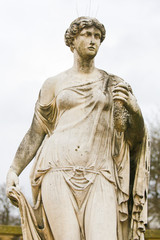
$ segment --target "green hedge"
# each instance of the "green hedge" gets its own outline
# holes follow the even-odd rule
[[[22,234],[21,227],[19,226],[12,226],[4,225],[0,225],[0,235],[13,235],[17,236],[18,235],[20,236]],[[158,239],[160,240],[160,230],[156,229],[149,229],[151,230],[146,230],[145,237],[146,240],[158,240]]]

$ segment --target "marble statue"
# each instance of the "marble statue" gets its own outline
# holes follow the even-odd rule
[[[119,77],[108,73],[95,67],[94,60],[99,48],[105,37],[105,28],[97,19],[88,17],[80,17],[71,23],[65,34],[65,42],[72,52],[74,59],[73,67],[68,70],[46,80],[41,88],[35,108],[35,112],[31,126],[21,142],[7,176],[7,194],[13,203],[20,208],[23,236],[24,240],[37,240],[41,239],[54,240],[134,240],[144,240],[145,225],[147,221],[147,201],[149,170],[149,150],[147,133],[142,114],[135,97],[129,84]],[[34,206],[30,205],[19,188],[18,177],[25,167],[35,158],[31,174],[31,182]]]

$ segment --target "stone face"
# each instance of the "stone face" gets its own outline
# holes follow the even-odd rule
[[[147,204],[146,197],[148,186],[149,162],[148,139],[141,112],[131,88],[124,80],[114,75],[109,74],[102,70],[97,69],[94,64],[94,59],[105,36],[104,26],[94,19],[82,17],[75,20],[65,34],[65,41],[73,53],[74,63],[72,68],[46,80],[41,89],[36,105],[32,124],[21,143],[7,176],[7,193],[14,205],[18,205],[21,212],[23,237],[26,240],[51,239],[60,240],[66,239],[87,240],[108,239],[117,240],[134,239],[144,239],[145,226],[147,219]],[[30,205],[18,188],[18,176],[35,155],[35,159],[31,175],[31,181],[33,194],[34,208]]]

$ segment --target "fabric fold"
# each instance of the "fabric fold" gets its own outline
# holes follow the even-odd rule
[[[125,132],[116,132],[114,125],[112,90],[113,86],[124,80],[103,72],[100,78],[95,81],[86,82],[73,86],[72,83],[67,82],[64,89],[60,84],[56,95],[50,103],[42,105],[39,98],[36,104],[35,111],[35,115],[38,121],[44,130],[46,135],[39,149],[36,154],[30,177],[32,189],[34,207],[31,207],[21,192],[13,188],[10,193],[12,197],[16,200],[19,206],[21,215],[24,240],[36,240],[45,239],[54,240],[47,219],[47,215],[44,208],[42,199],[48,201],[47,197],[42,194],[44,189],[44,182],[49,195],[51,194],[48,186],[48,180],[53,189],[53,199],[60,201],[65,188],[67,196],[64,197],[65,201],[73,200],[73,214],[77,213],[79,225],[85,236],[84,218],[85,220],[86,209],[91,207],[86,204],[91,204],[92,188],[95,189],[94,183],[98,181],[104,184],[97,184],[96,190],[101,192],[102,203],[104,203],[103,198],[115,208],[116,204],[115,214],[113,218],[117,219],[117,233],[117,240],[128,240],[128,229],[131,228],[129,240],[144,240],[145,225],[147,221],[147,201],[149,174],[149,154],[148,137],[146,132],[141,144],[133,157],[129,144],[126,140],[125,136]],[[52,199],[49,204],[50,208],[48,214],[54,209],[57,213],[59,209]],[[108,188],[113,194],[114,203],[110,202],[110,194],[106,193],[104,188]],[[134,162],[134,167],[132,173],[132,166]],[[83,204],[83,212],[81,208]],[[108,214],[105,220],[108,219]],[[131,174],[134,175],[132,179]]]
[[[31,206],[26,199],[22,193],[16,188],[14,187],[10,189],[9,194],[10,198],[17,202],[17,204],[19,208],[21,216],[21,223],[23,236],[23,240],[54,240],[53,236],[50,230],[50,229],[46,216],[45,217],[43,206],[41,206],[41,214],[36,214],[36,213],[35,209],[31,207]]]

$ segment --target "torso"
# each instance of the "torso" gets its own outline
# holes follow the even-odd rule
[[[52,100],[61,90],[74,85],[78,85],[87,83],[91,82],[96,81],[101,77],[101,70],[97,69],[92,73],[86,74],[76,73],[78,72],[73,71],[73,69],[68,69],[68,70],[46,80],[46,81],[42,87],[41,91],[41,95],[40,102],[43,104],[49,104]]]
[[[55,128],[48,142],[47,151],[52,155],[53,165],[58,166],[80,166],[102,168],[106,167],[106,159],[111,162],[111,144],[113,132],[112,109],[111,96],[104,93],[104,85],[107,79],[104,78],[104,73],[98,71],[95,79],[91,78],[80,80],[80,77],[72,74],[68,71],[60,75],[58,80],[55,85],[55,90],[56,106],[58,110],[58,115]]]

